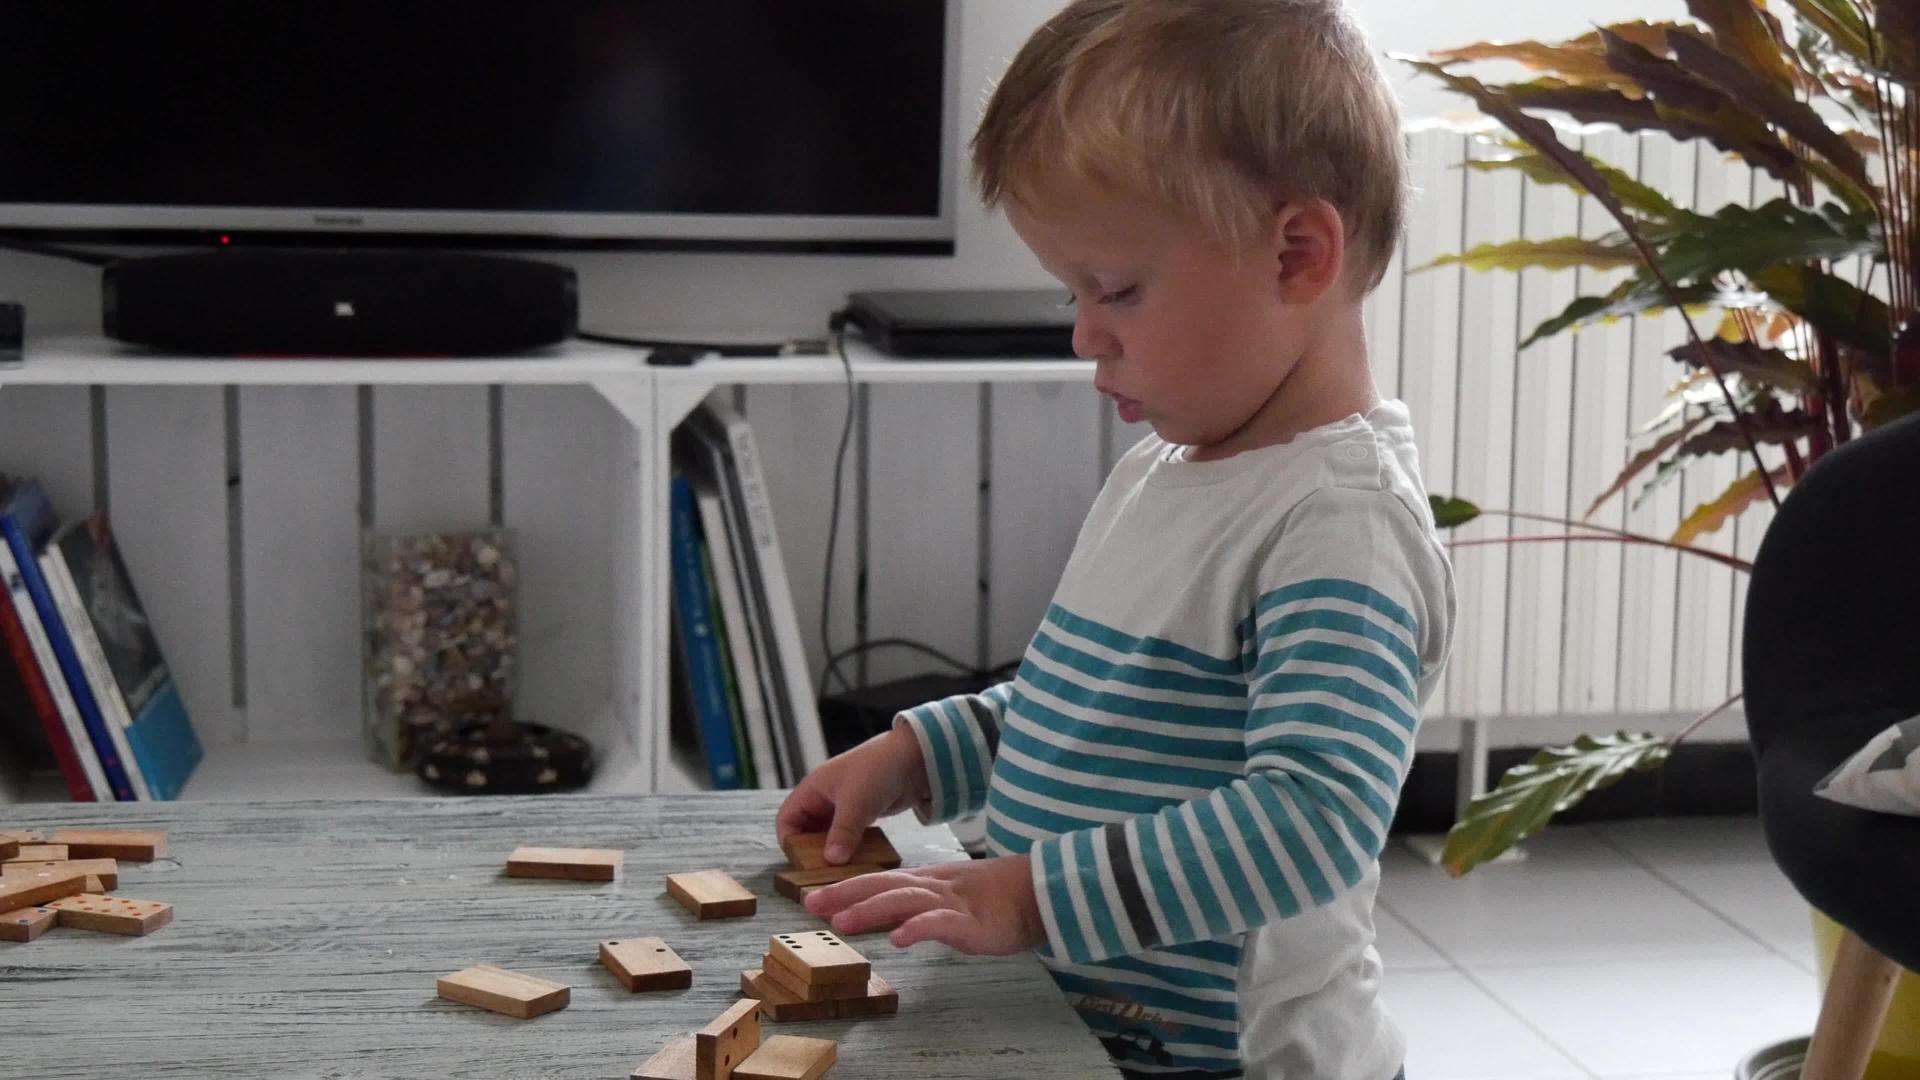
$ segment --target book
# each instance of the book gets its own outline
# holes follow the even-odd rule
[[[702,564],[695,507],[690,484],[684,473],[674,472],[670,486],[670,536],[673,620],[688,666],[700,743],[713,787],[722,791],[739,788],[741,777],[733,741],[733,725],[713,620],[713,603],[707,589]]]
[[[104,514],[96,513],[66,525],[53,537],[43,558],[51,567],[50,578],[69,618],[69,627],[96,683],[96,696],[123,732],[126,746],[153,799],[174,800],[202,759],[203,749]]]
[[[746,734],[742,692],[731,651],[724,611],[720,608],[709,539],[703,535],[700,541],[702,570],[708,595],[713,599],[714,636],[726,691],[734,755],[739,767],[739,787],[750,789],[757,787],[757,773],[749,749],[749,741]]]
[[[75,704],[62,676],[9,544],[0,541],[0,645],[12,659],[10,666],[0,659],[0,665],[10,668],[23,703],[39,721],[71,801],[113,801],[113,796],[93,750]]]
[[[113,737],[41,567],[39,554],[56,529],[56,517],[46,493],[38,482],[30,478],[16,485],[0,503],[0,540],[8,545],[18,572],[44,630],[58,670],[71,695],[90,744],[115,801],[134,801],[147,790],[143,778],[136,785],[137,767],[119,748],[120,742]]]
[[[791,783],[776,757],[763,674],[763,644],[755,638],[764,636],[764,629],[755,625],[743,597],[736,555],[738,539],[711,478],[696,470],[689,472],[702,524],[711,554],[715,588],[739,694],[747,747],[757,787],[775,788]]]
[[[727,463],[731,474],[737,481],[737,508],[748,527],[754,563],[763,587],[764,616],[778,648],[779,668],[785,688],[790,734],[795,745],[796,779],[825,762],[827,753],[795,606],[753,432],[746,419],[717,397],[709,397],[691,419],[718,432],[728,448]]]

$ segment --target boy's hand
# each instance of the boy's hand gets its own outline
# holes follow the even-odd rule
[[[910,730],[895,728],[827,761],[807,775],[784,801],[776,817],[776,834],[781,842],[794,833],[827,831],[829,835],[823,855],[830,864],[841,865],[849,858],[865,829],[879,819],[910,809],[928,796],[927,777],[918,741]]]
[[[896,947],[905,948],[922,941],[939,941],[970,955],[1010,955],[1044,943],[1045,929],[1034,893],[1028,856],[1020,855],[863,875],[819,890],[806,898],[804,906],[814,915],[829,917],[834,931],[845,936],[894,927],[889,938]]]

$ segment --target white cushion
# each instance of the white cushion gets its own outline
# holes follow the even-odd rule
[[[1815,786],[1816,794],[1838,802],[1868,810],[1920,817],[1920,715],[1896,724],[1877,735]]]

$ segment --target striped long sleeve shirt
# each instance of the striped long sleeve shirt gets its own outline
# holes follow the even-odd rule
[[[1454,604],[1451,571],[1432,528],[1405,407],[1389,402],[1291,441],[1217,461],[1185,462],[1177,449],[1151,435],[1120,460],[1091,510],[1054,598],[1012,681],[901,713],[923,749],[931,795],[920,816],[937,821],[983,810],[992,853],[1028,855],[1048,938],[1039,955],[1127,1076],[1388,1079],[1400,1066],[1405,1044],[1379,1001],[1380,960],[1373,946],[1372,907],[1382,847],[1411,758],[1420,709],[1448,654]]]

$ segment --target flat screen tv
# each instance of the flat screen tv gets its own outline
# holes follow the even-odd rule
[[[165,244],[582,247],[926,252],[952,251],[957,13],[951,0],[200,0],[0,0],[0,234],[23,239]]]

